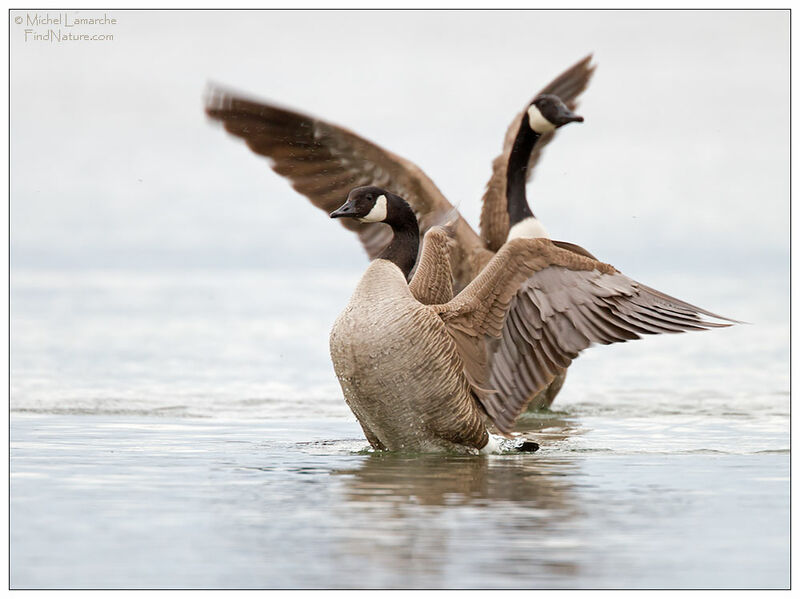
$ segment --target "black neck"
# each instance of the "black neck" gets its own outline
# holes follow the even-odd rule
[[[416,217],[411,209],[405,201],[391,201],[387,207],[388,214],[385,222],[391,226],[394,234],[391,242],[381,253],[377,258],[389,260],[398,266],[407,279],[416,261],[419,248],[419,229]]]
[[[506,172],[507,180],[506,193],[510,227],[527,218],[533,216],[526,197],[527,170],[531,152],[541,135],[529,127],[528,116],[524,115],[510,154]]]

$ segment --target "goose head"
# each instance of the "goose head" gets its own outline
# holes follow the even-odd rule
[[[392,240],[376,258],[390,260],[401,270],[407,280],[415,263],[419,247],[419,228],[415,214],[407,202],[401,197],[375,186],[364,186],[351,190],[344,205],[329,214],[331,218],[352,218],[364,223],[385,223],[391,227],[393,234]]]
[[[527,111],[528,123],[531,128],[535,133],[542,134],[552,131],[570,122],[583,122],[583,117],[575,114],[570,110],[558,96],[551,94],[541,94],[531,103]]]
[[[401,198],[387,191],[375,186],[365,186],[355,188],[349,192],[346,202],[338,209],[330,213],[330,218],[353,218],[364,223],[384,222],[390,224],[398,209],[407,208],[407,203]]]

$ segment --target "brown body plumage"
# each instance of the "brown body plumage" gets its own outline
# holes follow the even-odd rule
[[[488,440],[486,425],[472,396],[455,343],[440,316],[429,306],[422,304],[414,298],[400,269],[387,260],[378,259],[372,262],[363,276],[348,304],[333,326],[330,337],[331,356],[345,399],[360,423],[368,440],[375,448],[399,451],[466,451],[484,447]]]

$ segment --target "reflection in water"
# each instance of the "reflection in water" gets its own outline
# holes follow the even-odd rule
[[[510,454],[498,456],[411,455],[375,452],[368,457],[359,469],[334,471],[334,475],[347,476],[347,500],[381,504],[399,509],[408,504],[431,506],[460,505],[485,505],[490,502],[509,501],[520,503],[537,510],[560,509],[564,507],[564,493],[570,483],[563,478],[568,474],[573,475],[576,468],[574,460],[563,458],[543,460],[538,456],[529,454]]]
[[[580,544],[574,522],[583,514],[574,489],[581,483],[581,458],[550,457],[540,454],[510,454],[491,456],[410,455],[378,452],[367,456],[359,468],[333,471],[342,482],[343,497],[335,515],[348,525],[348,534],[340,537],[336,557],[345,572],[357,562],[367,587],[372,576],[386,585],[387,577],[400,587],[546,586],[548,581],[578,574],[578,567],[572,553]],[[524,427],[527,433],[546,434],[550,445],[569,436],[573,426],[565,420],[548,414],[531,417]]]

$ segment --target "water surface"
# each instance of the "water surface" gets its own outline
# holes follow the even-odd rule
[[[309,277],[308,283],[273,272],[136,273],[23,271],[14,274],[12,299],[11,574],[14,588],[227,587],[431,587],[508,588],[683,587],[784,587],[788,585],[789,459],[789,398],[782,360],[786,335],[768,300],[782,287],[779,279],[733,307],[762,323],[703,333],[660,337],[586,352],[575,364],[553,411],[521,417],[519,430],[542,445],[539,453],[480,457],[389,455],[372,453],[341,397],[327,354],[327,330],[354,283],[346,275]],[[290,280],[294,294],[280,292]],[[725,293],[724,280],[713,287]]]
[[[587,429],[612,424],[602,418],[548,417],[533,428],[543,428],[541,453],[479,457],[407,456],[364,452],[366,445],[355,423],[341,420],[238,421],[119,416],[16,415],[12,422],[12,587],[146,587],[389,588],[786,587],[788,583],[789,458],[786,443],[755,432],[763,450],[734,452],[680,447],[693,427],[690,419],[678,419],[650,434],[669,431],[674,450],[613,448],[613,438]],[[639,427],[626,421],[625,432]]]
[[[354,283],[348,275],[294,276],[264,271],[175,273],[17,271],[12,278],[11,581],[13,588],[344,587],[594,588],[599,587],[787,587],[789,572],[789,402],[782,312],[772,307],[783,285],[779,278],[733,303],[723,279],[712,286],[724,301],[760,324],[702,333],[659,337],[589,351],[576,362],[552,411],[522,417],[518,429],[542,445],[538,453],[479,457],[389,455],[372,453],[341,397],[327,354],[327,330]]]

